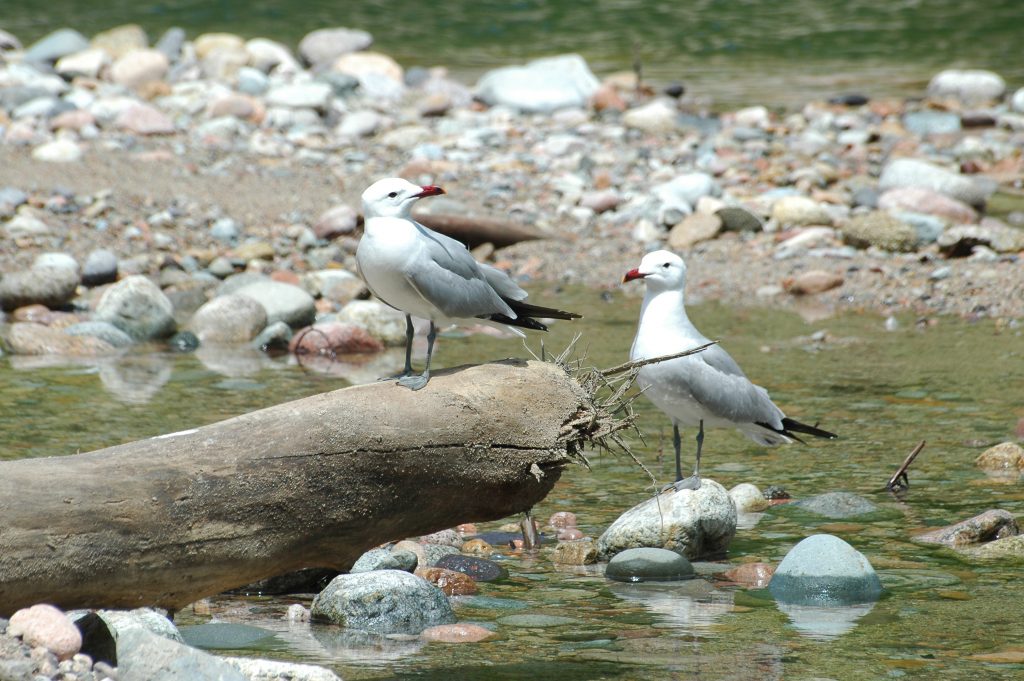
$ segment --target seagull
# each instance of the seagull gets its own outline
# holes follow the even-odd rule
[[[787,417],[772,401],[764,388],[751,382],[730,355],[720,345],[712,345],[699,353],[641,367],[637,376],[637,382],[644,395],[672,419],[677,481],[664,489],[700,489],[700,461],[705,427],[735,428],[764,447],[802,441],[795,432],[833,440],[837,435]],[[622,283],[640,279],[646,286],[637,332],[630,352],[630,360],[638,361],[677,353],[710,342],[695,327],[687,316],[684,303],[686,267],[681,257],[665,249],[645,254],[637,268],[627,271]],[[683,479],[680,458],[680,426],[698,426],[696,460],[693,476]]]
[[[417,223],[411,216],[411,208],[419,199],[446,193],[440,186],[418,186],[401,178],[385,178],[370,185],[361,196],[365,225],[356,253],[358,268],[370,291],[384,303],[406,314],[406,350],[404,372],[396,377],[399,384],[413,390],[420,390],[430,381],[429,369],[437,327],[459,320],[472,320],[505,327],[519,336],[525,336],[516,327],[544,331],[548,328],[535,317],[571,320],[582,315],[525,303],[527,293],[501,270],[476,261],[464,244]],[[430,320],[425,368],[422,374],[414,375],[411,364],[413,332],[412,316]]]

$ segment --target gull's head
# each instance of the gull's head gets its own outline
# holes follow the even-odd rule
[[[676,289],[680,290],[685,286],[686,270],[685,264],[681,257],[664,249],[646,254],[642,259],[639,266],[627,272],[623,277],[623,283],[639,279],[643,280],[649,290],[665,290]]]
[[[388,178],[376,181],[362,193],[363,214],[366,219],[377,217],[401,217],[408,218],[413,204],[422,197],[444,194],[444,190],[437,186],[423,186],[417,185],[400,178]]]

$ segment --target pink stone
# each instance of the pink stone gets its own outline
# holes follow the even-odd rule
[[[578,528],[572,527],[559,529],[556,536],[559,541],[573,541],[582,539],[584,535]]]
[[[355,211],[347,205],[338,205],[327,210],[320,216],[313,228],[315,235],[320,239],[331,239],[354,232],[358,224],[358,217]]]
[[[727,579],[752,589],[758,589],[766,587],[772,578],[775,569],[773,565],[758,562],[742,564],[723,573],[721,576]]]
[[[452,624],[448,625],[439,625],[427,628],[420,633],[421,638],[427,641],[447,643],[464,643],[477,642],[494,636],[494,632],[476,624]]]
[[[306,328],[296,333],[289,345],[289,351],[293,353],[320,354],[328,350],[332,351],[336,354],[365,353],[383,351],[384,345],[361,326],[355,324],[339,322],[330,322]]]
[[[95,117],[91,112],[85,109],[76,109],[63,112],[53,117],[49,122],[50,129],[55,130],[63,129],[80,130],[86,126],[95,124]]]
[[[974,223],[978,221],[978,214],[972,207],[958,200],[924,188],[916,187],[900,187],[886,191],[879,197],[878,208],[890,212],[908,211],[933,215],[947,219],[956,224],[963,224]]]
[[[165,114],[152,106],[144,104],[137,104],[127,108],[118,115],[115,121],[115,126],[133,133],[144,135],[153,135],[172,134],[176,131],[173,121]]]
[[[11,616],[7,631],[8,635],[21,637],[26,644],[35,647],[40,646],[45,648],[62,660],[70,659],[81,649],[82,641],[80,630],[58,608],[47,604],[40,604],[19,610]]]
[[[577,519],[576,514],[566,511],[560,511],[551,515],[548,522],[549,525],[556,528],[568,528],[577,526]]]

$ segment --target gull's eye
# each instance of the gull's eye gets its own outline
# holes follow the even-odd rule
[[[668,268],[670,267],[670,263],[667,262],[663,264],[662,267],[667,269]]]
[[[396,198],[398,195],[398,193],[393,191],[388,194],[389,199],[390,198]]]

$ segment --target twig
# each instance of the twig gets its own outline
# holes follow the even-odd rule
[[[909,480],[907,474],[907,470],[911,464],[925,447],[926,441],[922,440],[918,444],[909,454],[905,459],[902,464],[890,479],[886,486],[887,490],[894,493],[904,491],[909,489]]]
[[[691,349],[678,353],[624,363],[608,369],[600,370],[601,374],[606,377],[639,368],[649,365],[687,356],[698,353],[714,345],[718,344],[718,341],[709,341],[709,342]]]

